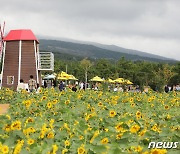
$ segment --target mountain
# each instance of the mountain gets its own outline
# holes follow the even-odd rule
[[[115,45],[107,45],[96,43],[91,43],[94,45],[101,48],[113,51],[125,53],[136,55],[143,57],[147,57],[152,58],[163,60],[172,60],[174,59],[164,57],[162,56],[157,55],[144,52],[136,50],[123,48]]]
[[[125,57],[126,59],[135,61],[140,60],[152,61],[159,62],[159,61],[166,62],[175,62],[175,60],[170,59],[163,57],[150,54],[134,50],[122,48],[117,46],[112,45],[112,46],[105,45],[99,44],[88,44],[68,42],[64,41],[56,40],[49,40],[41,39],[40,42],[40,50],[47,51],[52,51],[55,55],[56,59],[58,56],[59,58],[63,55],[67,55],[65,57],[71,56],[75,58],[77,57],[82,58],[87,57],[93,59],[105,58],[108,59],[117,60],[121,58],[121,57]]]

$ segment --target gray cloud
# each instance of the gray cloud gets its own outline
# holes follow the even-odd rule
[[[86,41],[91,41],[109,44],[115,44],[123,47],[145,51],[168,57],[175,58],[180,60],[180,47],[179,43],[180,39],[180,8],[179,10],[180,0],[102,0],[33,0],[29,1],[21,0],[7,0],[1,2],[0,17],[0,23],[5,20],[7,24],[7,32],[11,29],[25,28],[29,28],[33,30],[35,34],[42,35],[68,38]]]

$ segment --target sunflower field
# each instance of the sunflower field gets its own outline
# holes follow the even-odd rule
[[[180,124],[179,126],[180,118],[179,106],[180,98],[180,93],[176,92],[164,93],[158,93],[150,91],[148,94],[143,93],[113,92],[91,91],[92,90],[73,92],[69,90],[61,92],[53,88],[51,89],[41,89],[39,93],[28,93],[24,91],[20,93],[15,92],[9,89],[4,89],[0,90],[0,104],[11,104],[7,114],[0,115],[0,154],[12,153],[17,154],[21,153],[22,154],[66,154],[87,154],[85,153],[91,154],[95,153],[99,154],[104,153],[111,154],[132,153],[149,154],[180,153],[179,144],[177,149],[148,149],[149,142],[178,142],[180,139]]]

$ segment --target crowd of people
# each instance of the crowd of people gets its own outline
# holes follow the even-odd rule
[[[180,91],[180,85],[178,83],[177,85],[173,85],[171,86],[165,85],[164,90],[167,94],[169,92],[172,91]]]
[[[42,88],[59,87],[57,88],[61,91],[67,90],[65,89],[68,88],[75,92],[78,90],[84,90],[88,89],[97,90],[101,90],[102,88],[102,84],[98,82],[89,84],[89,83],[82,82],[82,81],[78,83],[77,80],[75,83],[71,84],[67,84],[67,82],[61,81],[58,84],[56,80],[46,81],[45,79],[43,82]],[[141,91],[139,87],[139,86],[126,85],[114,84],[108,84],[107,90],[113,92],[148,92],[148,87],[144,88],[144,91]],[[29,92],[35,92],[33,91],[39,92],[40,88],[39,84],[36,81],[33,77],[33,75],[30,75],[30,79],[29,79],[28,83],[24,83],[23,79],[20,79],[20,81],[17,87],[17,90],[18,92],[22,90],[23,89],[28,91]],[[180,91],[180,86],[178,85],[174,86],[170,86],[166,85],[164,88],[164,91],[167,93],[171,91]]]

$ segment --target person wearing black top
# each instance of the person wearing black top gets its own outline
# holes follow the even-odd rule
[[[169,89],[167,85],[166,85],[164,89],[167,94],[169,91]]]
[[[72,88],[72,91],[76,92],[77,90],[76,85],[75,84]]]
[[[64,90],[64,85],[62,81],[61,81],[59,86],[59,90],[62,91]]]

